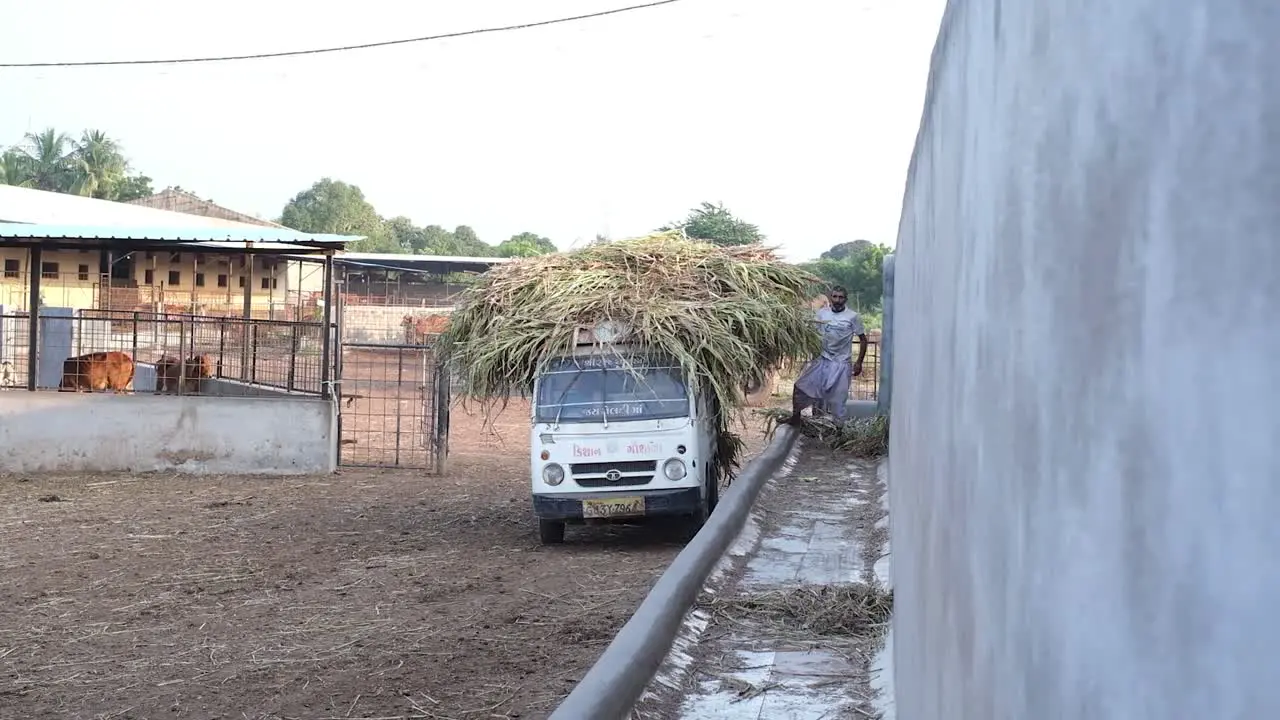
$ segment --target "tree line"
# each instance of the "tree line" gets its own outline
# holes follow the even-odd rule
[[[521,232],[494,245],[484,242],[470,226],[460,225],[450,230],[438,225],[418,226],[405,216],[382,218],[357,185],[324,177],[288,201],[276,221],[287,227],[306,232],[360,235],[366,238],[348,247],[354,251],[485,257],[527,257],[558,251],[552,240],[532,232]],[[85,129],[78,137],[51,128],[25,134],[19,143],[0,150],[0,183],[123,202],[153,195],[152,178],[134,171],[120,143],[101,130]],[[804,267],[828,283],[846,286],[852,302],[862,310],[874,313],[882,300],[882,258],[892,250],[862,239],[835,245]],[[733,246],[768,242],[760,228],[734,215],[722,204],[705,202],[681,219],[658,229],[682,228],[687,236],[724,246]],[[598,235],[593,242],[608,242],[608,238]]]
[[[366,239],[348,246],[351,250],[370,252],[390,252],[483,257],[527,257],[556,252],[559,248],[549,239],[531,232],[521,232],[493,246],[483,242],[471,227],[462,224],[451,230],[438,225],[416,226],[408,217],[383,218],[375,209],[358,186],[330,178],[323,178],[290,200],[279,219],[282,225],[307,232],[361,235]],[[763,242],[765,237],[756,226],[738,218],[722,205],[705,202],[682,219],[658,229],[665,230],[681,227],[689,237],[727,246]],[[608,242],[608,237],[598,234],[593,242]]]
[[[16,186],[124,202],[154,194],[151,177],[133,172],[120,144],[101,130],[85,129],[78,138],[52,128],[43,131],[26,133],[19,143],[0,150],[0,184]]]
[[[350,251],[482,257],[526,257],[556,252],[558,247],[549,239],[531,232],[519,233],[495,245],[483,242],[471,226],[460,225],[451,230],[435,224],[420,227],[404,216],[385,218],[379,214],[358,186],[329,178],[324,178],[298,194],[286,204],[278,221],[281,225],[305,232],[360,235],[365,239],[348,245]]]
[[[352,251],[393,252],[463,256],[523,257],[557,251],[553,241],[531,232],[519,233],[495,246],[482,242],[471,227],[462,224],[451,231],[437,225],[417,227],[406,217],[381,218],[357,186],[325,178],[291,199],[275,222],[301,231],[363,235],[367,238],[349,247]],[[43,131],[26,133],[18,143],[0,149],[0,184],[123,202],[155,195],[152,178],[134,171],[121,143],[101,130],[86,129],[77,136],[49,127]]]

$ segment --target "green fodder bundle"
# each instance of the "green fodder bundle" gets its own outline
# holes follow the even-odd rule
[[[879,416],[849,419],[842,424],[823,416],[803,417],[799,430],[804,436],[813,438],[834,449],[844,451],[861,458],[874,458],[888,454],[889,430],[889,417]],[[766,408],[755,411],[770,421],[769,432],[789,418],[792,411],[776,408]]]
[[[576,328],[611,321],[626,324],[632,333],[625,341],[671,358],[714,395],[723,458],[730,467],[736,463],[738,442],[728,430],[729,412],[742,404],[744,385],[787,360],[806,359],[816,353],[820,342],[807,301],[819,280],[798,267],[780,262],[770,249],[759,246],[721,247],[682,238],[676,231],[641,238],[594,245],[579,250],[525,259],[491,269],[472,287],[462,293],[441,340],[441,350],[454,369],[463,395],[491,404],[531,389],[533,378],[551,359],[573,353]]]

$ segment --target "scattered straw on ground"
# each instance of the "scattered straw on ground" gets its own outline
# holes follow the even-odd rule
[[[722,598],[702,598],[697,605],[715,615],[766,622],[820,636],[862,638],[880,630],[890,620],[894,592],[875,585],[854,583],[838,585],[814,585]]]
[[[884,416],[848,419],[842,424],[829,417],[819,416],[802,417],[800,431],[804,436],[814,438],[834,449],[848,452],[857,457],[868,458],[880,457],[888,453],[889,419]],[[772,433],[777,426],[785,423],[791,416],[791,410],[780,408],[765,408],[754,411],[768,419],[768,433]]]

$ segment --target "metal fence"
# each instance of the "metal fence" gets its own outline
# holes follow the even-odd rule
[[[338,376],[340,464],[358,467],[389,467],[427,469],[442,473],[447,450],[450,376],[439,367],[432,344],[342,342],[340,350]]]
[[[869,339],[868,348],[863,363],[863,372],[852,381],[850,388],[850,398],[854,400],[866,400],[875,401],[878,397],[880,385],[881,345],[879,339]]]
[[[0,314],[0,389],[27,388],[29,319],[24,312]]]
[[[62,374],[67,360],[95,353],[124,352],[136,367],[131,391],[163,390],[165,377],[172,380],[176,393],[206,392],[202,385],[177,382],[184,377],[230,380],[247,385],[314,394],[321,393],[325,360],[324,323],[163,313],[92,310],[73,311],[52,308],[41,311],[36,362],[36,389],[53,389],[63,383]],[[30,318],[24,313],[0,314],[0,387],[29,388],[29,342]]]

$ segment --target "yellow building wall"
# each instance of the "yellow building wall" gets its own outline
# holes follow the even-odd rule
[[[112,292],[113,305],[132,299],[128,304],[187,305],[241,305],[245,293],[240,279],[251,283],[251,304],[266,305],[284,303],[287,297],[286,263],[280,261],[273,271],[262,266],[270,259],[255,258],[251,277],[242,257],[192,253],[134,252],[132,278],[137,288],[122,287],[122,281],[116,280]],[[98,308],[104,305],[100,256],[98,251],[57,250],[43,252],[42,262],[41,293],[44,305],[80,309]],[[0,304],[12,309],[27,309],[30,259],[25,248],[0,248],[3,271],[0,275]]]

